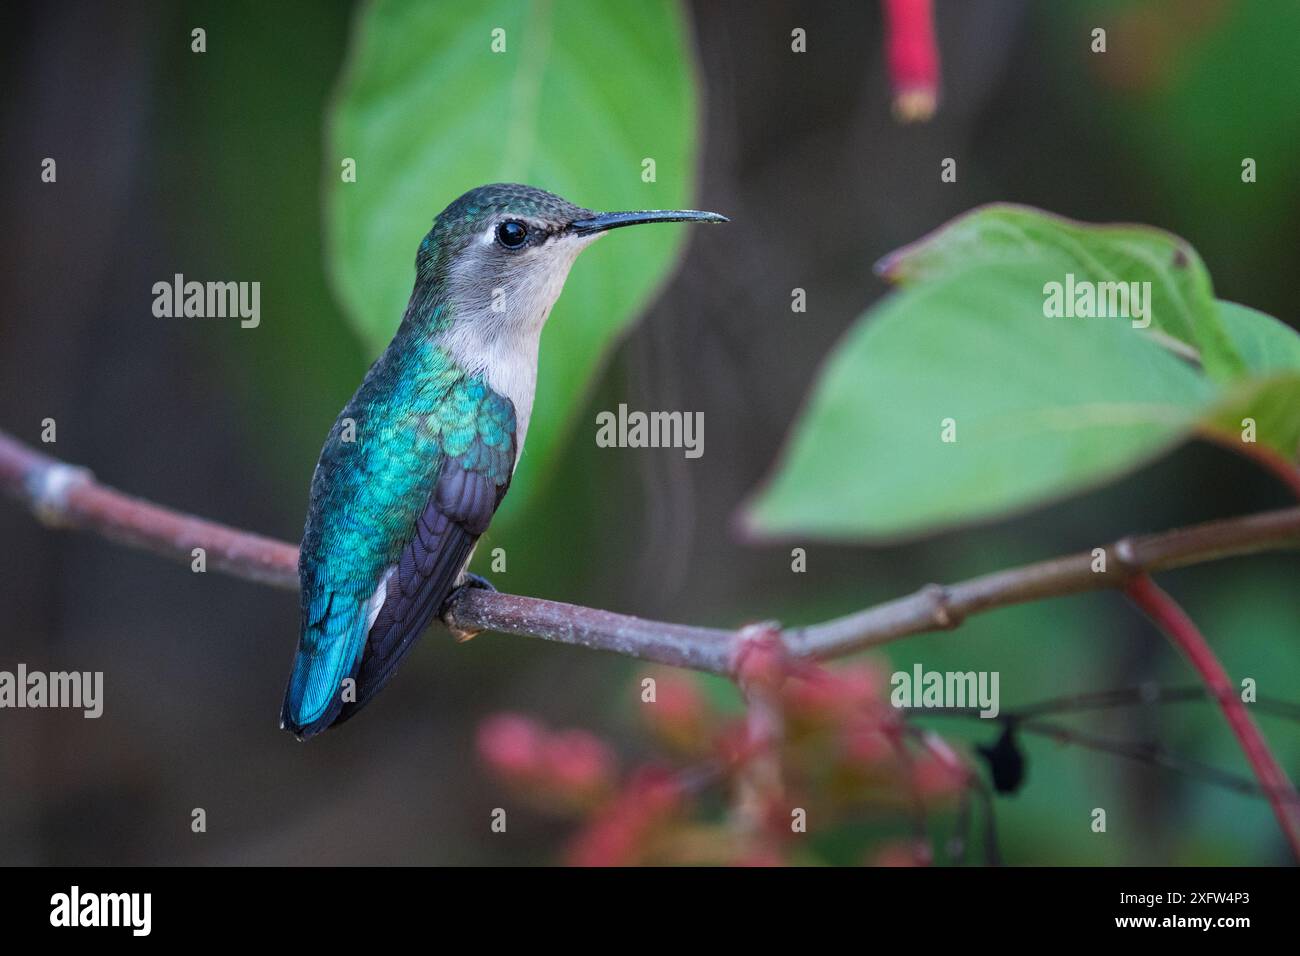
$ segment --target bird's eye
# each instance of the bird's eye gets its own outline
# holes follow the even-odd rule
[[[516,249],[524,245],[528,237],[528,231],[524,223],[512,220],[501,223],[497,228],[497,237],[501,244],[510,249]]]

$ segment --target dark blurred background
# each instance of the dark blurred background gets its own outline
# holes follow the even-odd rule
[[[1263,0],[1042,3],[987,0],[937,3],[944,97],[931,123],[904,127],[892,119],[878,5],[699,1],[690,6],[704,92],[698,205],[733,217],[725,236],[695,235],[677,275],[619,349],[584,410],[563,466],[509,539],[510,567],[496,582],[506,589],[660,618],[732,626],[751,619],[809,622],[917,588],[1142,532],[1286,503],[1285,492],[1249,464],[1196,444],[1112,487],[1015,519],[905,545],[851,548],[809,543],[809,574],[791,574],[789,548],[746,545],[731,532],[735,507],[766,473],[824,357],[845,328],[885,290],[869,269],[875,259],[979,203],[1011,199],[1086,220],[1150,222],[1190,238],[1210,267],[1218,294],[1295,322],[1296,250],[1300,243],[1298,8]],[[372,358],[331,300],[322,253],[323,121],[354,13],[347,3],[7,3],[0,38],[1,150],[0,427],[36,444],[43,417],[58,420],[57,454],[123,489],[184,510],[293,541],[300,537],[310,474],[325,433]],[[489,832],[488,813],[509,799],[474,758],[474,727],[503,708],[600,731],[631,756],[649,748],[635,720],[637,664],[620,658],[488,634],[461,646],[434,630],[364,717],[303,746],[277,728],[277,712],[298,628],[293,595],[170,563],[84,535],[51,533],[8,503],[0,508],[0,668],[104,670],[106,706],[99,721],[68,711],[0,712],[0,864],[527,863],[549,861],[567,828],[520,809],[506,837]],[[997,806],[1005,856],[1016,863],[1269,863],[1286,859],[1266,804],[1139,764],[1031,740],[1026,789]],[[1072,692],[1194,679],[1172,649],[1115,595],[1099,594],[999,612],[890,649],[895,665],[1001,670],[1002,707]],[[1238,677],[1257,676],[1262,694],[1300,700],[1300,558],[1275,554],[1180,571],[1164,578]],[[1219,715],[1205,705],[1088,717],[1078,727],[1161,744],[1239,773],[1246,767]],[[595,448],[582,422],[624,400],[632,407],[705,411],[705,457]],[[262,281],[262,326],[153,318],[150,286],[174,274]],[[1285,765],[1300,772],[1296,726],[1260,718]],[[1093,806],[1111,808],[1106,838],[1086,827]],[[42,157],[58,157],[58,188],[39,182]],[[192,26],[207,27],[210,53],[189,54]],[[1089,54],[1088,32],[1107,26],[1109,53]],[[808,30],[808,54],[788,55],[792,27]],[[1258,160],[1259,183],[1240,183],[1242,157]],[[958,182],[939,182],[942,158],[958,159]],[[807,289],[808,312],[790,312],[791,288]],[[207,810],[207,833],[190,832],[193,808]]]

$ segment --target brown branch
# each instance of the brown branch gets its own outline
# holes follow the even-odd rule
[[[1300,510],[1298,506],[1121,540],[1105,548],[1106,571],[1093,572],[1094,554],[1086,552],[1000,571],[948,586],[928,585],[917,592],[828,622],[779,632],[789,656],[822,659],[837,657],[920,633],[957,627],[965,618],[990,609],[1052,597],[1125,586],[1135,575],[1265,550],[1300,547]],[[52,526],[90,530],[126,544],[189,563],[194,548],[205,548],[207,567],[282,588],[297,589],[297,549],[292,545],[160,507],[99,484],[89,472],[41,454],[0,431],[0,488],[26,504],[41,520]],[[720,674],[732,674],[736,631],[658,622],[593,608],[467,588],[448,607],[444,620],[455,629],[494,631],[609,651],[654,662]]]
[[[94,531],[116,542],[186,562],[193,561],[193,548],[204,548],[207,565],[233,575],[279,587],[298,588],[296,546],[205,520],[147,502],[99,484],[88,470],[71,466],[31,449],[0,431],[0,488],[27,504],[43,524]]]

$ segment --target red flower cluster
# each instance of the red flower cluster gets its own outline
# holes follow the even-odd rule
[[[616,771],[616,761],[610,748],[594,735],[582,730],[551,732],[529,717],[513,714],[501,714],[488,719],[479,727],[478,748],[483,760],[507,782],[533,793],[543,802],[563,807],[589,808],[612,790]]]
[[[826,861],[815,838],[850,820],[881,821],[881,827],[906,828],[918,802],[928,806],[951,799],[971,782],[967,764],[934,735],[911,733],[888,699],[888,672],[869,662],[832,670],[788,659],[778,639],[754,628],[738,646],[734,674],[748,708],[738,714],[721,693],[715,705],[706,679],[680,671],[657,671],[637,687],[646,727],[668,754],[619,775],[611,746],[583,730],[550,731],[529,717],[511,714],[494,715],[479,728],[478,747],[483,761],[522,797],[549,811],[579,816],[583,820],[563,858],[574,865],[709,864],[752,865],[814,864]],[[875,864],[926,863],[930,853],[927,843],[893,838],[855,856]]]

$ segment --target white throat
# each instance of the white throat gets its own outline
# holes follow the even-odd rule
[[[456,312],[451,326],[442,337],[442,343],[457,363],[473,373],[482,375],[490,387],[513,402],[516,416],[516,465],[522,452],[534,403],[541,333],[578,253],[597,236],[561,239],[520,253],[509,269],[498,273],[494,284],[473,254],[465,255],[450,277]],[[490,244],[493,234],[490,230],[482,241]]]

